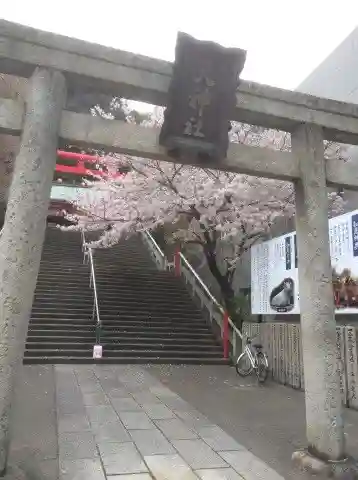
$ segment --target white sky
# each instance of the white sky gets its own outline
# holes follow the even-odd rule
[[[215,0],[210,4],[210,0],[102,0],[92,3],[88,0],[64,0],[58,1],[32,0],[2,0],[0,14],[2,18],[46,30],[125,50],[168,60],[173,60],[177,30],[185,31],[200,39],[217,41],[224,45],[247,49],[248,53],[243,78],[284,88],[293,89],[354,29],[358,21],[358,0],[245,0]]]

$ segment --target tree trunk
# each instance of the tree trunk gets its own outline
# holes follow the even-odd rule
[[[241,330],[243,319],[236,311],[235,298],[235,293],[233,288],[226,275],[222,274],[218,266],[215,251],[208,245],[204,245],[204,252],[210,271],[218,283],[221,291],[222,297],[224,301],[225,307],[231,318],[234,322],[237,327]]]

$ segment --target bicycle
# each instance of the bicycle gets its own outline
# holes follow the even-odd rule
[[[262,345],[258,343],[254,344],[251,339],[247,337],[244,350],[240,355],[237,360],[235,367],[237,372],[239,376],[245,377],[249,375],[254,371],[255,371],[259,383],[264,383],[268,376],[268,359],[266,354],[263,350]]]

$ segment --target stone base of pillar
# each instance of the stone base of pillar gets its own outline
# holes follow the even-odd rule
[[[319,477],[320,478],[331,478],[339,480],[358,480],[358,461],[350,457],[342,461],[338,461],[326,462],[316,457],[304,450],[293,452],[292,459],[294,466],[300,470]]]
[[[30,479],[34,477],[31,477],[18,467],[14,466],[9,466],[7,469],[6,473],[4,476],[0,476],[0,480],[32,480]],[[41,477],[39,477],[39,480],[41,480]]]

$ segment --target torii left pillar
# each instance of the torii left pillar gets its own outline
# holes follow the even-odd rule
[[[65,105],[66,95],[66,83],[63,75],[59,72],[37,68],[30,80],[27,94],[25,115],[19,153],[16,159],[3,230],[0,239],[0,477],[6,475],[10,438],[10,412],[17,368],[22,360],[33,299],[42,253],[51,188],[56,162],[56,154],[62,111]]]

